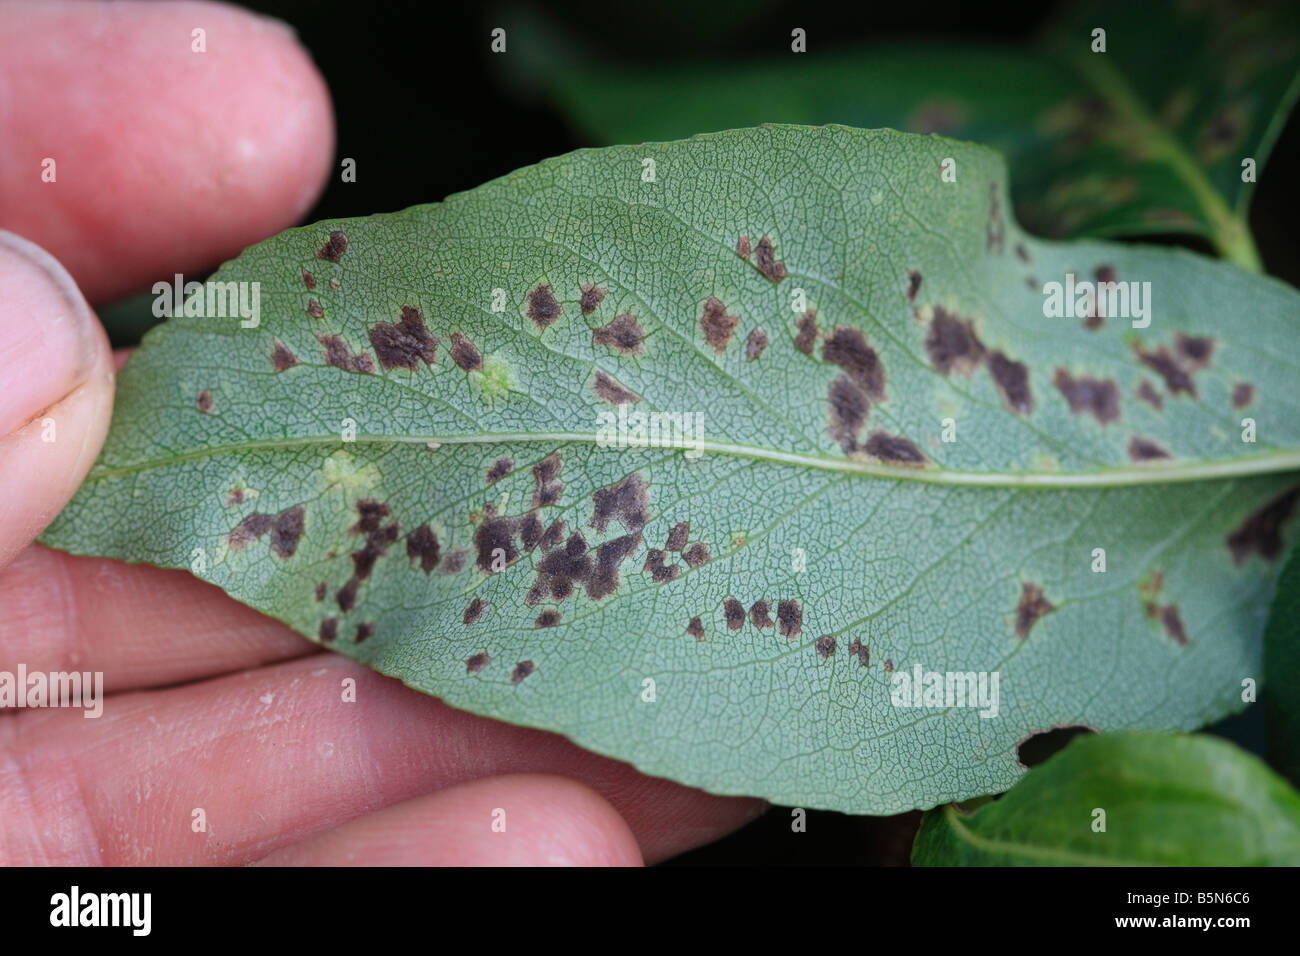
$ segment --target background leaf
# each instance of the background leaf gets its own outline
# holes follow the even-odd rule
[[[1021,774],[1016,743],[1057,723],[1098,727],[1191,728],[1239,708],[1241,676],[1259,674],[1261,618],[1294,499],[1300,440],[1293,319],[1300,297],[1283,284],[1180,251],[1032,240],[1007,215],[1002,161],[984,148],[888,131],[767,127],[650,146],[576,152],[525,169],[434,206],[292,230],[248,250],[215,278],[261,282],[261,324],[180,315],[150,334],[123,372],[112,432],[98,465],[43,540],[64,549],[187,568],[308,636],[462,708],[567,734],[583,745],[711,791],[759,795],[795,804],[884,814],[1006,788]],[[1117,318],[1045,319],[1041,284],[1071,273],[1151,282],[1152,324],[1143,330]],[[999,715],[982,719],[972,707],[903,709],[890,702],[895,673],[923,670],[1000,673]],[[623,409],[704,415],[704,457],[676,448],[608,448],[597,444],[600,413]],[[1239,440],[1243,414],[1257,418],[1258,443]],[[943,159],[956,159],[957,183],[940,179]],[[1107,573],[1094,573],[1095,548],[1107,551]]]
[[[912,864],[957,866],[1130,865],[1225,866],[1300,864],[1300,796],[1258,759],[1223,740],[1206,735],[1176,736],[1125,733],[1079,737],[1000,798],[966,815],[949,804],[925,814],[913,848]],[[1105,833],[1092,830],[1096,809],[1105,810]]]
[[[583,56],[529,56],[529,51],[551,48],[551,42],[521,46],[525,57],[513,65],[534,75],[593,145],[652,141],[769,122],[887,127],[979,141],[1009,156],[1017,214],[1030,230],[1046,236],[1192,235],[1205,238],[1227,256],[1258,272],[1259,264],[1245,221],[1253,185],[1242,181],[1242,159],[1252,157],[1259,173],[1300,90],[1300,8],[1288,3],[1259,4],[1245,10],[1226,4],[1130,3],[1119,1],[1078,6],[1047,32],[1035,49],[919,44],[781,56],[750,61],[636,68]],[[1106,29],[1106,52],[1092,53],[1092,29]]]

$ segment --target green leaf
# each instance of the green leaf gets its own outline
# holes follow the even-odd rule
[[[1300,796],[1256,757],[1223,740],[1206,735],[1178,736],[1129,733],[1079,737],[997,800],[965,815],[951,804],[928,812],[923,819],[913,847],[912,864],[957,866],[1132,865],[1227,866],[1231,865],[1300,865]]]
[[[1022,773],[1015,744],[1036,729],[1080,721],[1101,728],[1191,728],[1240,708],[1240,679],[1260,673],[1262,617],[1300,466],[1295,289],[1183,251],[1030,239],[1007,217],[1002,159],[985,148],[889,131],[768,126],[649,146],[580,151],[529,167],[433,206],[291,230],[248,250],[214,279],[260,283],[261,324],[180,315],[149,334],[124,371],[112,431],[99,463],[43,540],[63,549],[185,568],[328,646],[464,709],[567,734],[582,745],[698,787],[881,815],[1006,788]],[[1098,273],[1150,284],[1150,327],[1119,319],[1044,318],[1043,282]],[[998,717],[967,707],[901,709],[891,702],[898,673],[999,672]],[[702,416],[703,427],[670,446],[608,447],[607,419],[618,411]],[[1241,442],[1243,414],[1256,418],[1257,442]],[[955,160],[956,183],[940,177],[944,159]]]
[[[594,145],[677,138],[697,132],[777,122],[811,124],[832,123],[931,132],[986,143],[1009,156],[1018,214],[1029,229],[1048,236],[1191,235],[1203,237],[1240,264],[1259,272],[1260,265],[1245,221],[1254,181],[1243,182],[1243,159],[1252,158],[1258,176],[1300,90],[1300,8],[1292,3],[1263,4],[1247,12],[1211,4],[1138,4],[1119,0],[1093,5],[1055,25],[1035,49],[896,44],[848,52],[822,52],[815,36],[808,55],[785,54],[755,61],[630,69],[581,57],[536,57],[534,69],[556,103]],[[1106,29],[1106,52],[1092,53],[1093,28]]]
[[[1300,674],[1300,549],[1293,549],[1280,575],[1264,637],[1264,664],[1269,683],[1264,696],[1268,725],[1268,755],[1270,764],[1294,784],[1300,786],[1300,696],[1295,685],[1295,676]]]

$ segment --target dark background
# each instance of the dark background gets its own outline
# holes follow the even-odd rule
[[[1057,14],[1060,3],[1005,5],[950,2],[812,4],[782,0],[682,0],[658,5],[635,0],[571,0],[455,9],[440,0],[366,3],[356,0],[248,0],[242,6],[290,22],[324,74],[334,101],[338,131],[335,174],[307,221],[387,212],[444,198],[549,156],[596,144],[582,141],[564,118],[541,100],[522,95],[506,69],[506,57],[489,52],[490,30],[504,26],[513,45],[521,35],[512,29],[525,14],[577,35],[597,59],[649,65],[704,58],[728,59],[787,53],[794,26],[807,30],[808,55],[868,43],[917,39],[1026,44]],[[808,812],[806,832],[792,833],[790,809],[777,807],[734,836],[679,858],[677,863],[879,863],[905,866],[919,813],[890,818],[853,817],[829,812]],[[1261,176],[1250,223],[1268,272],[1300,285],[1300,269],[1290,231],[1300,209],[1285,175]],[[1263,728],[1254,707],[1245,715],[1213,729],[1255,750],[1262,748]],[[1267,163],[1272,170],[1293,169],[1300,150],[1300,125],[1293,116]],[[357,160],[357,182],[341,183],[338,163],[344,156]]]

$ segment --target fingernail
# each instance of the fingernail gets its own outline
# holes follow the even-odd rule
[[[8,435],[69,394],[84,381],[93,368],[98,352],[97,321],[75,283],[61,264],[40,247],[12,233],[0,229],[0,436]]]

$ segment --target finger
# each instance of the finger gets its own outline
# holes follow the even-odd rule
[[[91,301],[102,301],[145,287],[160,277],[203,269],[300,220],[320,192],[333,159],[333,118],[325,83],[287,26],[222,4],[137,2],[93,3],[48,0],[42,3],[6,4],[0,10],[0,88],[6,89],[5,108],[0,114],[0,226],[37,241],[64,262]]]
[[[45,251],[19,237],[0,231],[0,412],[0,569],[46,527],[79,486],[102,445],[111,413],[114,376],[107,338],[67,272]]]
[[[152,864],[245,863],[369,813],[457,783],[509,773],[552,772],[584,782],[610,801],[632,829],[647,860],[654,861],[717,838],[752,818],[762,807],[757,801],[713,797],[664,780],[641,776],[631,766],[593,755],[561,737],[464,713],[330,653],[177,688],[109,697],[99,720],[68,709],[19,711],[0,718],[0,862],[11,864]]]
[[[353,865],[358,866],[550,866],[565,865],[598,866],[640,865],[640,848],[627,824],[607,801],[582,783],[558,776],[521,774],[493,777],[454,786],[356,819],[328,832],[270,854],[260,865],[287,866]]]
[[[14,671],[19,661],[31,672],[78,670],[103,673],[105,693],[162,686],[219,675],[319,652],[319,648],[280,623],[230,598],[221,590],[182,571],[70,555],[34,545],[19,554],[0,574],[0,670]]]

